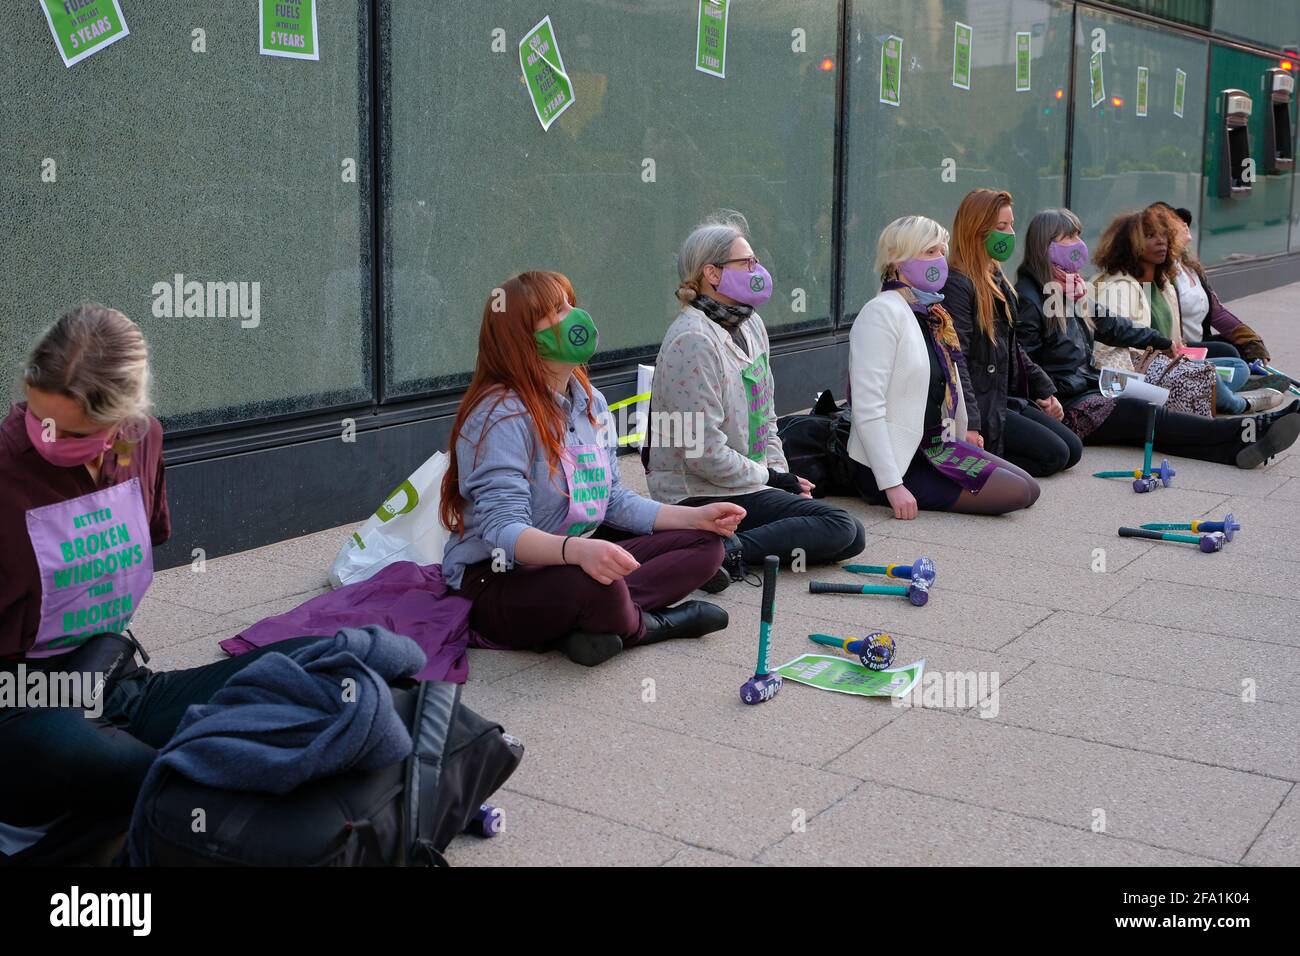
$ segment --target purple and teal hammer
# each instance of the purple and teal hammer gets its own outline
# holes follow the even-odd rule
[[[936,570],[933,560],[927,557],[921,557],[909,565],[894,563],[886,565],[868,565],[850,564],[842,566],[842,570],[856,574],[871,574],[915,581],[925,581],[927,586],[932,586],[936,578]]]
[[[818,644],[837,648],[848,654],[856,656],[861,663],[869,669],[879,671],[888,668],[895,658],[895,642],[889,634],[877,631],[869,634],[864,638],[840,638],[835,636],[817,633],[808,635],[810,640]]]
[[[1202,552],[1207,553],[1217,552],[1222,550],[1226,541],[1225,534],[1221,532],[1215,532],[1203,533],[1198,536],[1157,531],[1143,528],[1135,528],[1121,527],[1118,532],[1121,537],[1140,538],[1196,544]]]
[[[1290,376],[1271,366],[1266,364],[1259,360],[1255,360],[1250,363],[1250,369],[1252,373],[1259,375],[1275,374],[1287,379],[1290,383],[1289,391],[1294,394],[1300,395],[1300,382]]]
[[[921,577],[911,579],[907,585],[860,585],[813,581],[809,581],[809,593],[816,594],[836,593],[840,594],[889,595],[906,597],[913,606],[923,606],[927,603],[931,579]]]
[[[1228,513],[1222,520],[1213,520],[1195,519],[1189,522],[1181,523],[1145,523],[1141,525],[1142,529],[1157,531],[1190,531],[1194,533],[1219,532],[1223,533],[1226,541],[1231,542],[1236,531],[1241,530],[1242,526],[1236,521],[1232,513]]]

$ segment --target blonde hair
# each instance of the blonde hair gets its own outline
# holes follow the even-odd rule
[[[66,313],[44,332],[32,350],[22,370],[23,383],[28,387],[73,398],[79,403],[90,421],[106,427],[146,418],[150,410],[150,376],[147,345],[139,327],[121,312],[98,304],[84,304]]]
[[[879,236],[875,268],[883,282],[897,278],[896,264],[918,257],[933,245],[943,245],[945,257],[948,251],[949,233],[942,225],[932,219],[922,216],[906,216],[897,219],[887,225]]]
[[[741,213],[731,210],[719,210],[694,229],[683,242],[677,258],[679,281],[676,297],[684,305],[689,304],[703,291],[701,284],[704,266],[726,261],[730,256],[730,248],[737,238],[748,238],[748,222]]]

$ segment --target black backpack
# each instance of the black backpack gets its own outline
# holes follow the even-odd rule
[[[812,492],[813,498],[823,498],[832,495],[857,495],[854,479],[855,464],[847,451],[852,416],[846,402],[836,404],[830,390],[823,390],[811,412],[783,416],[777,420],[778,432],[790,472],[805,478],[816,486]]]
[[[447,865],[441,854],[452,838],[473,824],[483,802],[510,777],[523,757],[523,746],[500,727],[460,704],[461,686],[453,683],[404,681],[393,685],[393,704],[412,734],[413,753],[405,760],[379,770],[357,771],[314,780],[285,795],[208,788],[170,771],[163,776],[144,809],[144,833],[140,834],[151,866],[370,866]]]

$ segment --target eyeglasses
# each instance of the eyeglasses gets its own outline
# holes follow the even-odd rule
[[[720,262],[712,263],[718,268],[723,268],[732,263],[745,263],[749,272],[754,272],[759,264],[759,260],[755,257],[751,256],[750,257],[736,258]]]

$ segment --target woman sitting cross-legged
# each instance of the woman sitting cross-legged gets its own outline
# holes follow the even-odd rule
[[[593,666],[629,647],[676,638],[695,638],[725,628],[729,617],[721,608],[698,600],[675,604],[712,577],[722,562],[723,542],[746,515],[743,508],[725,501],[696,508],[661,505],[621,486],[616,458],[617,438],[603,395],[592,387],[583,367],[595,351],[599,337],[590,315],[578,307],[568,278],[554,272],[526,272],[505,281],[484,306],[476,369],[453,426],[450,467],[443,483],[440,515],[452,534],[444,554],[443,575],[449,586],[471,600],[470,625],[484,647],[507,649],[558,647],[577,663]],[[593,534],[608,527],[633,534],[616,542]]]

